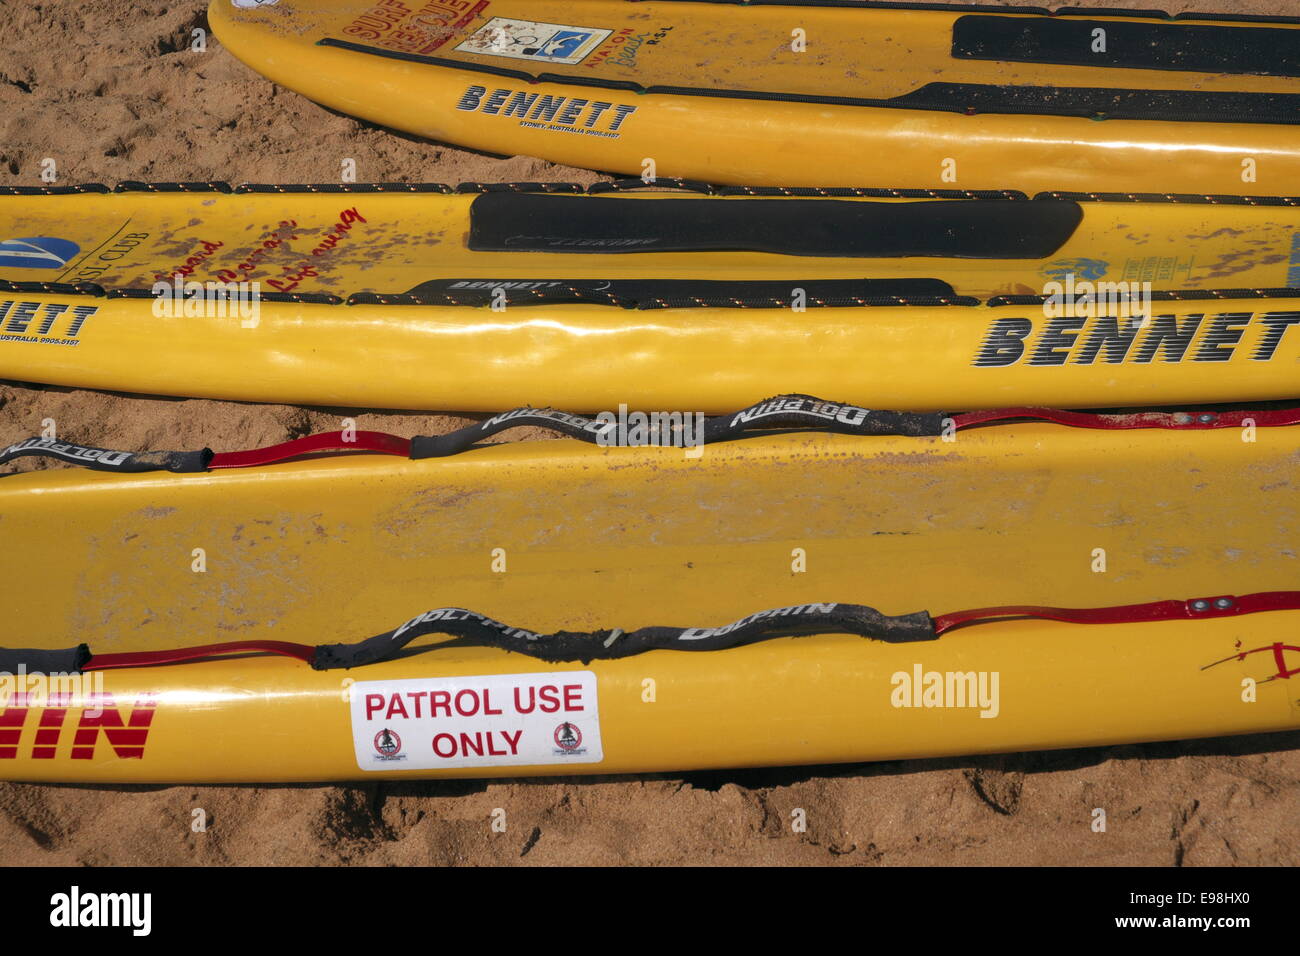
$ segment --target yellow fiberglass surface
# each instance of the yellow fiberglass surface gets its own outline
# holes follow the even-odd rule
[[[0,231],[6,239],[33,242],[44,236],[64,243],[0,250],[0,278],[17,282],[92,283],[108,289],[145,288],[178,275],[185,281],[258,282],[265,293],[402,294],[431,281],[481,280],[811,280],[818,279],[937,279],[958,296],[1041,295],[1045,283],[1073,273],[1077,281],[1147,282],[1154,292],[1295,287],[1293,253],[1300,230],[1300,200],[1264,199],[1253,205],[1200,202],[893,198],[881,195],[800,197],[695,194],[665,189],[583,194],[406,192],[409,187],[368,185],[301,187],[319,191],[145,191],[0,195]],[[826,236],[843,225],[882,236]],[[292,190],[299,187],[242,187],[236,189]]]
[[[235,56],[270,79],[331,108],[425,137],[508,155],[523,153],[567,164],[640,175],[651,160],[658,174],[720,182],[791,186],[898,186],[1245,194],[1287,191],[1300,168],[1300,128],[1295,125],[1300,82],[1292,54],[1297,21],[1107,12],[1049,16],[1019,8],[896,9],[834,4],[632,2],[605,0],[289,0],[261,4],[213,0],[207,15],[218,38]]]
[[[31,329],[50,320],[47,333],[0,335],[0,378],[68,386],[191,397],[352,407],[496,410],[527,404],[552,405],[573,412],[632,409],[726,413],[762,397],[782,393],[809,393],[876,408],[923,411],[1038,405],[1076,408],[1286,399],[1300,394],[1300,338],[1293,328],[1300,319],[1295,297],[1158,302],[1145,324],[1114,314],[1046,317],[1041,304],[1015,306],[882,306],[808,309],[692,308],[633,310],[604,305],[439,306],[260,302],[259,314],[153,315],[149,300],[7,292],[14,312]]]
[[[801,391],[884,408],[943,410],[1029,403],[1076,407],[1288,398],[1298,394],[1294,251],[1300,208],[1275,199],[1268,204],[703,196],[664,191],[616,195],[385,193],[366,187],[350,192],[121,192],[0,196],[0,279],[0,378],[68,386],[225,399],[375,407],[499,409],[519,403],[551,403],[576,411],[633,406],[726,412],[768,394]],[[256,311],[190,296],[189,287],[212,283],[256,292]],[[1147,322],[1124,295],[1150,296]],[[156,283],[179,292],[169,305],[149,293]],[[1055,308],[1037,297],[1064,296]]]
[[[0,477],[0,577],[16,583],[7,605],[7,646],[66,648],[85,642],[96,655],[245,640],[353,644],[436,607],[460,607],[533,632],[654,626],[714,628],[758,611],[824,602],[864,603],[890,614],[1016,604],[1094,607],[1286,589],[1295,583],[1297,429],[1105,432],[1024,423],[959,433],[956,440],[781,434],[708,446],[696,458],[677,448],[598,448],[567,440],[498,445],[431,462],[357,456],[206,475],[111,475],[56,468]],[[918,757],[1279,730],[1300,726],[1293,684],[1295,610],[1207,620],[1090,625],[1009,620],[956,629],[932,641],[898,645],[846,634],[812,634],[706,653],[659,650],[621,659],[555,665],[489,647],[452,644],[349,670],[317,671],[298,661],[260,656],[89,673],[55,702],[34,695],[0,709],[0,775],[9,780],[231,781],[625,772]],[[476,730],[487,738],[435,737],[395,700],[439,691],[462,706],[507,710]],[[973,675],[964,704],[899,689],[934,675]],[[524,748],[505,702],[526,690],[525,702],[551,701],[529,716]]]

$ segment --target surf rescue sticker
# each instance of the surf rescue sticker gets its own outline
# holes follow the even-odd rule
[[[590,671],[564,671],[560,672],[358,682],[351,686],[351,714],[355,753],[359,768],[365,771],[419,770],[602,762],[603,755],[598,712],[596,675]]]
[[[578,65],[611,35],[612,30],[572,26],[499,17],[494,18],[454,48],[456,52],[544,62],[553,64]]]

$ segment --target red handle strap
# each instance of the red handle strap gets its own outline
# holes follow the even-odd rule
[[[364,431],[351,432],[345,440],[345,432],[335,431],[308,436],[287,442],[257,449],[214,454],[208,467],[212,469],[249,467],[270,464],[317,452],[348,451],[376,452],[403,457],[410,457],[410,440],[382,432]]]
[[[84,671],[147,667],[194,661],[237,654],[262,653],[291,657],[310,664],[315,656],[315,647],[287,642],[254,640],[214,644],[146,652],[131,652],[107,654],[96,654],[80,669]]]
[[[1139,623],[1224,617],[1270,611],[1300,610],[1300,591],[1270,591],[1239,596],[1225,595],[1181,601],[1172,600],[1130,605],[1085,609],[1075,609],[1025,605],[992,607],[953,612],[933,617],[936,636],[956,628],[998,620],[1021,618],[1034,618],[1077,624]]]
[[[932,617],[936,637],[961,627],[1017,618],[1043,619],[1073,624],[1118,624],[1218,618],[1272,611],[1300,610],[1300,591],[1270,591],[1239,596],[1225,595],[1181,601],[1173,600],[1111,607],[1078,609],[1024,605],[1000,606],[952,612]],[[158,651],[93,655],[81,669],[86,671],[157,666],[240,654],[259,653],[281,655],[312,664],[317,650],[314,646],[278,641],[240,641]]]

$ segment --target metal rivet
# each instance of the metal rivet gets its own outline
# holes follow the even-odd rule
[[[1199,421],[1206,423],[1212,422],[1215,420],[1216,416],[1210,413],[1202,413],[1199,417]]]
[[[1191,602],[1191,608],[1195,611],[1204,611],[1209,609],[1209,601],[1202,599],[1196,599]]]
[[[1233,602],[1230,598],[1222,597],[1215,600],[1215,607],[1219,609],[1227,609],[1233,607]]]

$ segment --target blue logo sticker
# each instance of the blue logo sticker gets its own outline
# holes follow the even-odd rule
[[[539,58],[554,59],[567,59],[576,55],[581,46],[593,37],[594,33],[590,31],[558,30],[539,47],[535,48],[528,48],[523,51],[526,55]]]
[[[0,241],[0,268],[37,269],[64,269],[80,251],[79,245],[73,241],[52,237],[26,237]]]
[[[1092,280],[1100,279],[1106,274],[1109,265],[1107,261],[1085,258],[1057,260],[1044,266],[1040,271],[1044,277],[1063,280],[1072,273],[1077,279]]]

